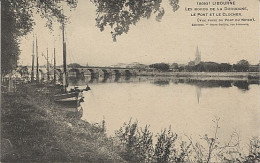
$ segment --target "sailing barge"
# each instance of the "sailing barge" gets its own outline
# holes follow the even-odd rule
[[[60,94],[54,95],[54,101],[58,104],[63,105],[67,107],[74,107],[78,108],[80,105],[80,103],[84,101],[83,92],[83,91],[87,91],[91,89],[90,88],[88,85],[85,89],[78,89],[78,87],[75,87],[69,91],[67,90],[68,88],[68,77],[66,61],[66,47],[64,27],[64,22],[62,25],[62,29],[63,51],[63,77],[62,88],[63,86],[62,93]]]

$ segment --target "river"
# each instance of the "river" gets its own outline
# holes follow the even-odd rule
[[[93,123],[100,123],[104,119],[106,123],[107,134],[111,135],[122,126],[124,122],[128,122],[132,117],[132,121],[138,120],[139,126],[150,125],[150,129],[155,135],[163,129],[171,126],[172,131],[177,133],[182,136],[187,135],[191,136],[196,139],[205,134],[213,135],[215,125],[212,120],[220,117],[218,136],[222,141],[227,141],[232,133],[236,132],[245,145],[251,137],[260,135],[260,105],[259,98],[260,96],[259,81],[249,81],[244,79],[216,78],[196,78],[192,79],[188,78],[171,78],[149,77],[136,77],[128,78],[124,77],[118,78],[114,77],[110,78],[91,79],[90,77],[80,80],[70,80],[71,85],[78,85],[81,87],[85,87],[87,83],[91,87],[91,91],[85,92],[85,101],[81,104],[83,108],[83,117],[81,118]]]

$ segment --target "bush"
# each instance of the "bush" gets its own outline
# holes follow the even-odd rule
[[[158,163],[177,162],[175,163],[184,162],[196,162],[200,163],[219,162],[227,163],[236,162],[254,163],[260,161],[260,142],[259,138],[254,138],[250,140],[249,151],[247,155],[242,154],[242,149],[239,145],[239,134],[236,132],[233,133],[227,143],[222,143],[218,140],[219,126],[219,117],[214,122],[216,126],[213,135],[207,134],[201,137],[201,141],[194,143],[191,137],[187,137],[189,141],[178,140],[178,135],[173,133],[170,127],[167,131],[166,128],[156,135],[157,141],[153,147],[153,134],[149,130],[149,126],[145,125],[144,129],[138,127],[138,123],[136,120],[133,124],[130,119],[129,124],[125,123],[116,133],[116,136],[120,141],[119,155],[124,159],[129,162],[154,162]]]
[[[155,160],[160,163],[162,162],[162,163],[166,162],[170,162],[170,157],[173,151],[172,148],[176,139],[177,139],[177,134],[174,134],[172,133],[170,127],[167,133],[165,128],[161,133],[157,135],[157,142],[155,146],[154,157]]]
[[[129,124],[124,123],[123,127],[116,131],[116,137],[120,139],[121,145],[121,149],[120,153],[122,156],[126,161],[135,162],[150,162],[153,151],[152,133],[149,130],[149,126],[145,126],[145,128],[144,129],[138,128],[138,123],[136,120],[133,124],[130,119]]]

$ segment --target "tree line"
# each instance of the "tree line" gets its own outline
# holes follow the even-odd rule
[[[168,71],[175,71],[180,72],[184,71],[189,72],[258,72],[259,70],[259,64],[255,65],[250,65],[248,61],[243,59],[243,60],[238,61],[237,63],[232,65],[228,63],[224,63],[208,62],[200,62],[199,64],[195,65],[194,63],[190,62],[186,65],[180,65],[177,63],[170,64],[166,63],[157,63],[149,65],[149,68],[153,68],[158,70],[159,71],[167,72]]]

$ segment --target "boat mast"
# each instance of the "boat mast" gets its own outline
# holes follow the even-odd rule
[[[48,58],[49,60],[48,53],[48,47],[47,49],[47,80],[49,81],[50,80],[49,67],[49,63]]]
[[[54,84],[56,84],[56,60],[55,47],[54,48]]]
[[[62,23],[62,32],[63,46],[63,71],[64,69],[63,78],[63,86],[66,93],[67,81],[67,76],[66,61],[66,49],[65,34],[65,26],[63,21]]]
[[[31,82],[34,82],[34,34],[33,36],[33,42],[32,55],[32,65],[31,78]]]
[[[39,60],[38,53],[38,49],[37,36],[36,37],[36,82],[39,83]]]

